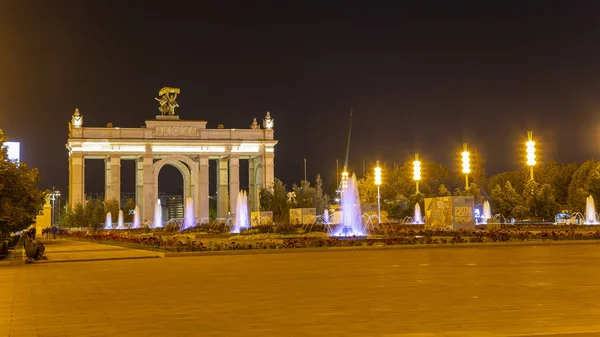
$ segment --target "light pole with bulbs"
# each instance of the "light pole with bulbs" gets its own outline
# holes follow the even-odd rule
[[[349,174],[346,167],[344,166],[342,174],[341,182],[340,201],[341,202],[343,195],[344,192],[348,185],[348,180]]]
[[[470,166],[470,153],[468,152],[467,143],[463,143],[463,152],[461,153],[462,157],[462,173],[465,174],[465,189],[466,191],[469,187],[468,179],[468,175],[471,171]]]
[[[421,163],[419,160],[419,155],[415,153],[415,159],[413,163],[413,178],[416,184],[416,194],[419,194],[419,182],[421,179]]]
[[[377,199],[378,219],[378,223],[381,223],[380,210],[380,195],[381,175],[381,168],[379,165],[379,161],[377,161],[374,173],[375,173],[375,183],[377,187]]]
[[[526,143],[526,152],[527,164],[530,168],[530,180],[534,180],[534,174],[533,169],[536,163],[535,147],[535,143],[532,136],[532,131],[528,131],[528,140]]]
[[[56,224],[59,213],[58,212],[60,208],[60,199],[61,193],[58,189],[57,191],[53,185],[52,190],[50,194],[50,199],[52,202],[51,219],[52,225]],[[56,208],[56,203],[57,199],[59,204],[58,208]]]

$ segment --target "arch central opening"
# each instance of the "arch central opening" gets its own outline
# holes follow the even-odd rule
[[[178,164],[170,163],[166,163],[160,170],[158,178],[158,199],[160,199],[162,207],[163,221],[165,222],[174,218],[183,218],[185,195],[185,176]],[[179,164],[183,165],[182,163],[178,162]]]

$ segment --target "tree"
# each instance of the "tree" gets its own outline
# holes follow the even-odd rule
[[[94,203],[94,208],[92,214],[92,220],[91,222],[92,228],[96,229],[99,227],[103,226],[103,225],[105,221],[105,215],[104,208],[103,204],[101,200],[95,200]]]
[[[373,172],[367,172],[363,177],[357,180],[357,184],[359,196],[361,204],[370,203],[375,203],[377,200],[377,186],[375,185],[374,174]]]
[[[539,189],[536,195],[536,209],[540,218],[544,221],[554,221],[556,214],[560,211],[561,207],[559,203],[556,200],[555,192],[553,186],[549,184],[544,184]]]
[[[109,212],[111,213],[112,222],[115,223],[117,222],[119,212],[120,208],[120,204],[117,200],[113,198],[114,199],[106,200],[104,203],[104,208],[105,214]]]
[[[315,188],[315,206],[317,213],[318,214],[322,214],[327,206],[329,201],[329,197],[325,194],[324,195],[323,187],[323,183],[320,175],[318,173],[316,177]]]
[[[573,211],[585,212],[586,198],[591,194],[595,200],[600,200],[600,163],[593,160],[588,160],[581,165],[573,174],[571,182],[568,191],[568,205]]]
[[[276,178],[272,190],[264,188],[261,189],[260,194],[260,200],[261,210],[273,211],[273,222],[285,223],[289,222],[289,213],[290,205],[288,202],[287,192],[285,184],[280,180]]]
[[[302,180],[299,186],[295,184],[293,185],[292,190],[295,194],[296,198],[295,199],[295,207],[302,208],[313,208],[314,206],[316,195],[316,191],[314,187],[311,187],[310,182]]]
[[[544,164],[538,171],[537,178],[536,180],[542,184],[550,184],[555,192],[556,202],[564,206],[568,205],[569,186],[572,180],[573,175],[579,166],[573,163],[559,165],[555,160],[551,159]]]
[[[524,184],[529,178],[529,170],[516,170],[514,171],[509,171],[500,173],[490,177],[488,180],[488,190],[491,191],[496,185],[505,186],[506,182],[510,182],[511,186],[519,193],[522,193]]]
[[[474,197],[474,201],[476,205],[482,205],[484,201],[484,197],[482,193],[482,190],[479,188],[477,184],[473,183],[472,182],[466,192],[467,196],[472,196]]]
[[[129,213],[135,209],[135,205],[133,200],[132,198],[128,198],[125,205],[123,210],[124,214],[124,221],[127,222],[133,222],[133,215]]]
[[[71,214],[69,218],[69,222],[65,224],[68,227],[84,227],[87,223],[85,216],[85,212],[83,204],[79,203],[77,203],[73,208],[71,212]]]
[[[450,191],[448,190],[444,184],[440,184],[438,191],[438,195],[439,197],[450,196],[452,195]]]
[[[539,205],[537,201],[537,196],[539,189],[539,184],[533,180],[529,180],[525,185],[523,193],[524,205],[528,211],[528,214],[530,217],[537,218],[539,217]]]
[[[4,144],[8,139],[0,128],[0,237],[8,236],[12,232],[20,231],[26,228],[34,222],[36,217],[43,208],[46,193],[40,190],[37,186],[40,184],[39,173],[36,169],[29,169],[25,163],[19,163],[9,160],[6,148],[5,149]]]
[[[527,210],[523,204],[522,198],[514,188],[509,180],[506,180],[503,188],[498,183],[491,191],[490,205],[494,213],[501,214],[506,217],[522,218],[523,214],[527,214]],[[520,206],[524,208],[517,208]]]
[[[448,167],[442,164],[426,161],[422,165],[423,169],[422,176],[423,183],[428,187],[431,192],[436,191],[440,191],[441,185],[445,188],[451,183],[450,174]],[[422,190],[427,192],[427,188]]]
[[[414,209],[414,204],[411,205],[411,201],[406,197],[399,194],[392,200],[388,200],[386,203],[382,205],[384,209],[388,212],[388,217],[391,218],[401,220],[408,216],[411,216]]]

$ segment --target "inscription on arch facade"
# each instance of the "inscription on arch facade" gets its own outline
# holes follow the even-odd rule
[[[160,137],[193,137],[197,135],[197,128],[194,126],[179,126],[165,125],[155,126],[155,136]]]

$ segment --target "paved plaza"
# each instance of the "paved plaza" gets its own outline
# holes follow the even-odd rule
[[[447,248],[341,251],[157,258],[154,253],[65,240],[48,244],[48,262],[32,264],[0,264],[0,336],[419,336],[563,336],[584,337],[600,335],[600,245],[493,246],[478,248]],[[77,260],[80,253],[87,260],[70,263],[58,261]]]

